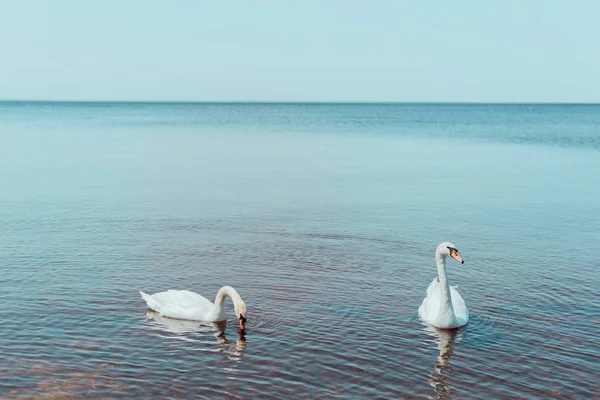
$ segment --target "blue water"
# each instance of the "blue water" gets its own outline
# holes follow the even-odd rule
[[[600,310],[598,250],[600,218],[600,105],[245,104],[52,103],[0,102],[0,270],[1,333],[0,398],[36,398],[292,398],[577,399],[600,398]],[[230,300],[227,324],[205,324],[168,320],[149,312],[136,290],[152,293],[172,288],[193,290],[212,299],[221,285],[235,286],[248,306],[248,331],[240,337]],[[416,312],[435,273],[434,247],[446,239],[457,245],[466,264],[448,264],[449,283],[457,285],[471,312],[470,324],[455,332],[434,331],[420,323]]]

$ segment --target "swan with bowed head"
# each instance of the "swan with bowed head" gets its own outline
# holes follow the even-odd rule
[[[460,327],[466,325],[469,319],[469,313],[464,300],[455,287],[451,287],[448,282],[446,274],[446,260],[449,255],[451,257],[461,264],[465,264],[460,256],[456,246],[449,242],[444,242],[439,244],[436,250],[436,261],[438,273],[438,277],[433,279],[427,290],[427,294],[423,302],[418,311],[420,318],[425,322],[440,329],[451,329]]]
[[[210,322],[226,321],[226,315],[223,305],[226,297],[229,296],[232,300],[234,307],[235,314],[239,321],[240,330],[243,332],[245,328],[247,309],[245,304],[241,297],[233,287],[227,286],[223,286],[217,293],[214,303],[199,294],[186,290],[170,290],[149,295],[141,291],[138,291],[149,308],[159,313],[160,316],[177,319]]]

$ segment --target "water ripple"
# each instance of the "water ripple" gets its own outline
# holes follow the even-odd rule
[[[7,105],[2,102],[0,219],[1,321],[0,399],[154,399],[254,399],[337,398],[434,399],[597,399],[600,361],[597,231],[600,221],[598,173],[598,106],[338,105]],[[247,332],[241,337],[230,299],[226,301],[228,321],[216,324],[171,320],[148,311],[137,290],[190,289],[212,299],[222,285],[236,286],[248,306]],[[458,287],[472,314],[468,325],[455,331],[442,331],[423,325],[416,312],[436,271],[433,249],[442,240],[454,241],[467,263],[447,265],[450,282]]]

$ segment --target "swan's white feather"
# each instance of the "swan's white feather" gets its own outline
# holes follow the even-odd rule
[[[421,319],[430,324],[442,328],[455,328],[465,325],[468,321],[469,317],[469,313],[464,300],[458,291],[455,286],[450,286],[450,293],[456,321],[452,325],[456,326],[442,326],[445,324],[437,320],[440,309],[442,288],[437,277],[432,281],[427,290],[427,294],[423,302],[418,311]]]
[[[226,319],[225,314],[223,309],[214,305],[211,301],[196,293],[186,290],[169,290],[149,295],[141,291],[139,292],[149,308],[157,312],[162,316],[171,318],[214,322]]]
[[[159,303],[150,295],[140,290],[139,292],[142,298],[146,303],[150,309],[159,312],[161,307],[160,303]]]

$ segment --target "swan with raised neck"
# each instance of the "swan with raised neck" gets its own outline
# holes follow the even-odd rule
[[[449,256],[453,258],[459,263],[464,264],[464,263],[455,245],[449,242],[442,242],[437,246],[435,256],[438,274],[438,277],[434,279],[427,290],[427,295],[419,309],[419,315],[423,320],[431,325],[444,329],[456,328],[460,326],[465,325],[468,321],[468,311],[464,301],[456,289],[450,286],[447,278],[446,269],[446,261]]]

